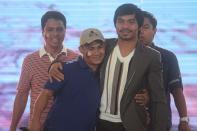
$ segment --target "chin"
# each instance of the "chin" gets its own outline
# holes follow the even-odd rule
[[[58,43],[54,43],[50,45],[55,48],[62,46],[63,45]]]
[[[98,65],[102,63],[102,60],[98,60],[93,62],[95,63],[93,64]]]

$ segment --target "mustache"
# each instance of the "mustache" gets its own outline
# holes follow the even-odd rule
[[[127,29],[124,29],[120,30],[120,32],[133,32],[131,30]]]

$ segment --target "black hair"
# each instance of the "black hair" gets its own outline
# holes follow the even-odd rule
[[[137,21],[139,27],[141,27],[143,23],[143,19],[144,21],[141,9],[137,7],[137,6],[133,4],[127,3],[128,4],[124,4],[118,7],[115,12],[114,17],[114,24],[115,26],[118,16],[120,16],[134,14]]]
[[[48,20],[49,19],[54,18],[52,19],[61,20],[62,21],[66,29],[66,18],[65,17],[61,12],[57,11],[48,11],[42,16],[41,20],[41,24],[42,30],[43,30],[46,24],[46,23]]]
[[[143,17],[149,19],[150,22],[153,27],[154,30],[157,26],[157,21],[153,14],[149,12],[145,11],[142,11]]]

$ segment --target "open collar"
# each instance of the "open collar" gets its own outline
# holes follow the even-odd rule
[[[55,58],[51,56],[51,54],[46,51],[44,47],[43,47],[39,50],[39,54],[40,58],[41,58],[46,55],[48,56],[51,62],[54,61]],[[65,53],[67,57],[67,48],[63,47],[61,51],[59,51],[61,52],[56,55],[57,56],[62,53]]]

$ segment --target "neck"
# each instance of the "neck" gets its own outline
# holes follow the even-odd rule
[[[58,54],[60,53],[63,47],[63,46],[54,47],[46,46],[44,47],[47,52],[50,53],[51,56],[55,58],[57,55]]]
[[[98,67],[98,65],[89,65],[88,63],[88,65],[92,70],[93,72],[97,72],[96,71]]]
[[[131,40],[126,40],[118,39],[118,42],[117,43],[119,47],[121,55],[124,57],[128,56],[133,50],[136,46],[137,44],[137,40],[139,39]]]

